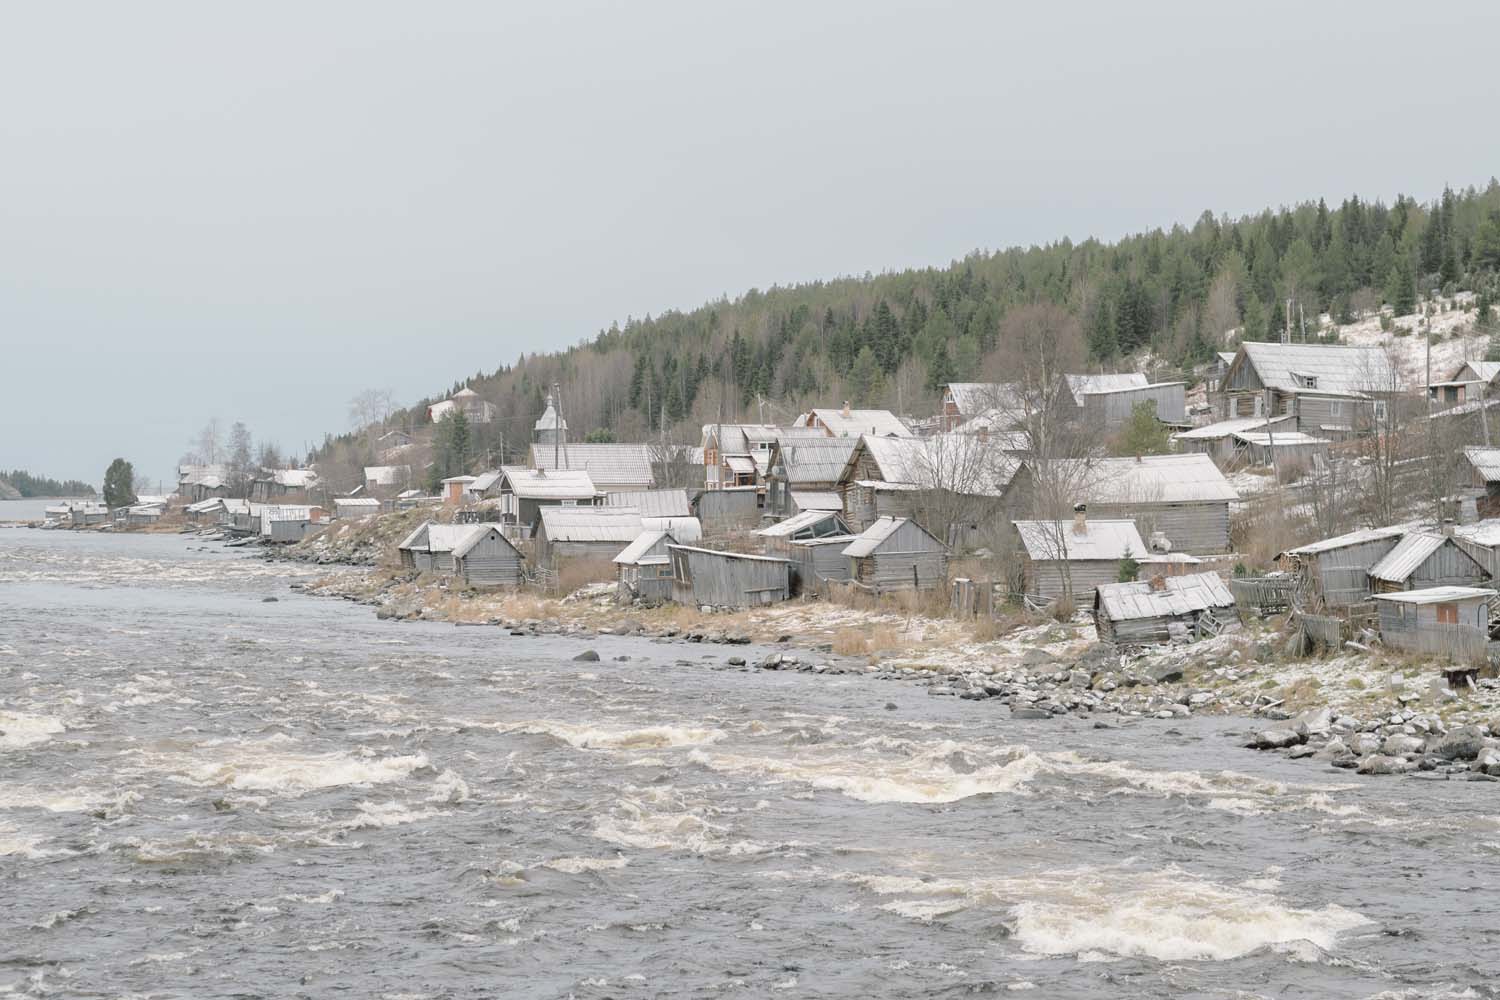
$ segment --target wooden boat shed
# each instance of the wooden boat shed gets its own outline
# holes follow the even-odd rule
[[[1140,645],[1182,641],[1218,632],[1235,606],[1235,598],[1217,573],[1203,572],[1148,581],[1104,583],[1096,588],[1093,605],[1096,631],[1100,640],[1121,645]]]
[[[676,539],[667,531],[644,531],[612,560],[618,569],[618,599],[625,603],[636,600],[661,601],[672,599],[673,575],[668,547],[678,544]]]
[[[451,555],[454,575],[461,578],[469,587],[518,587],[525,579],[523,555],[503,533],[499,525],[491,524],[468,524],[460,526],[466,533],[453,547]]]
[[[790,597],[789,564],[785,559],[669,544],[668,549],[672,564],[673,598],[680,603],[711,607],[744,608],[777,603]]]
[[[881,517],[855,538],[843,550],[843,554],[850,562],[850,580],[879,593],[906,590],[926,590],[946,587],[948,551],[943,543],[915,521],[905,517]]]
[[[1324,608],[1345,608],[1370,600],[1370,570],[1395,548],[1413,525],[1396,525],[1355,531],[1288,550],[1277,558],[1284,569],[1298,577],[1299,588],[1314,599],[1314,611]]]
[[[639,510],[629,507],[591,507],[546,506],[539,509],[540,519],[534,538],[533,558],[536,565],[554,569],[565,560],[591,560],[608,563],[640,535],[644,528]]]

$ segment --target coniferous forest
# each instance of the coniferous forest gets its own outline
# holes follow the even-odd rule
[[[562,353],[530,356],[469,377],[396,417],[415,431],[425,422],[425,405],[466,383],[498,406],[499,420],[473,429],[472,454],[496,462],[523,454],[548,387],[558,382],[571,439],[696,439],[700,425],[717,419],[785,421],[806,405],[837,405],[844,400],[916,414],[930,413],[942,382],[1004,376],[998,369],[1004,316],[1015,306],[1037,302],[1060,304],[1077,320],[1096,368],[1139,364],[1144,358],[1180,371],[1237,342],[1278,336],[1287,299],[1309,318],[1327,312],[1335,325],[1385,305],[1401,316],[1434,290],[1473,289],[1489,303],[1500,269],[1500,183],[1492,178],[1484,187],[1445,191],[1427,202],[1400,196],[1389,204],[1350,196],[1334,207],[1321,200],[1235,219],[1205,213],[1192,223],[1130,236],[1110,244],[1093,239],[972,254],[946,265],[749,291],[737,299],[618,322]],[[329,439],[321,452],[358,439]]]

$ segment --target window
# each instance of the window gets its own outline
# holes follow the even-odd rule
[[[1450,603],[1440,603],[1436,605],[1436,615],[1438,624],[1451,624],[1455,625],[1458,623],[1457,610],[1457,605]]]
[[[1373,402],[1372,406],[1374,419],[1379,422],[1384,422],[1387,417],[1387,402],[1382,400],[1378,400]]]
[[[1341,417],[1343,412],[1343,402],[1338,400],[1332,400],[1329,405],[1329,413],[1331,417]]]

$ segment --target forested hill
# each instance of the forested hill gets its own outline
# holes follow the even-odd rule
[[[1500,184],[1493,179],[1482,189],[1446,190],[1427,203],[1400,196],[1391,205],[1349,197],[1334,208],[1320,200],[1237,219],[1217,218],[1206,211],[1196,222],[1104,243],[1094,240],[971,254],[951,265],[751,291],[739,298],[617,324],[564,353],[532,356],[466,382],[499,407],[500,420],[477,432],[473,455],[513,454],[529,440],[546,385],[559,381],[571,438],[640,439],[665,431],[683,440],[696,439],[696,427],[718,418],[785,420],[809,402],[883,405],[910,413],[930,413],[938,384],[993,375],[1008,309],[1038,301],[1057,304],[1077,319],[1095,364],[1106,367],[1147,353],[1160,364],[1179,367],[1209,358],[1237,329],[1244,340],[1278,333],[1286,299],[1293,299],[1310,321],[1323,311],[1344,322],[1385,302],[1399,314],[1412,311],[1417,297],[1434,288],[1491,288],[1500,269]],[[424,404],[403,415],[413,427],[425,421]]]
[[[23,470],[0,471],[0,499],[10,495],[12,491],[20,497],[70,497],[93,496],[96,491],[94,485],[74,480],[61,481],[32,474]]]

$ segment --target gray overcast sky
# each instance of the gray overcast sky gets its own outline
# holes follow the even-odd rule
[[[364,387],[389,387],[405,403],[475,371],[585,338],[611,322],[772,284],[948,261],[970,250],[1130,231],[1323,196],[1429,196],[1500,173],[1500,86],[1494,73],[1500,3],[1027,4],[967,3],[396,4],[363,2],[15,4],[0,12],[0,465],[98,481],[116,453],[164,478],[206,417],[246,420],[255,434],[294,450],[348,425],[347,400]]]

